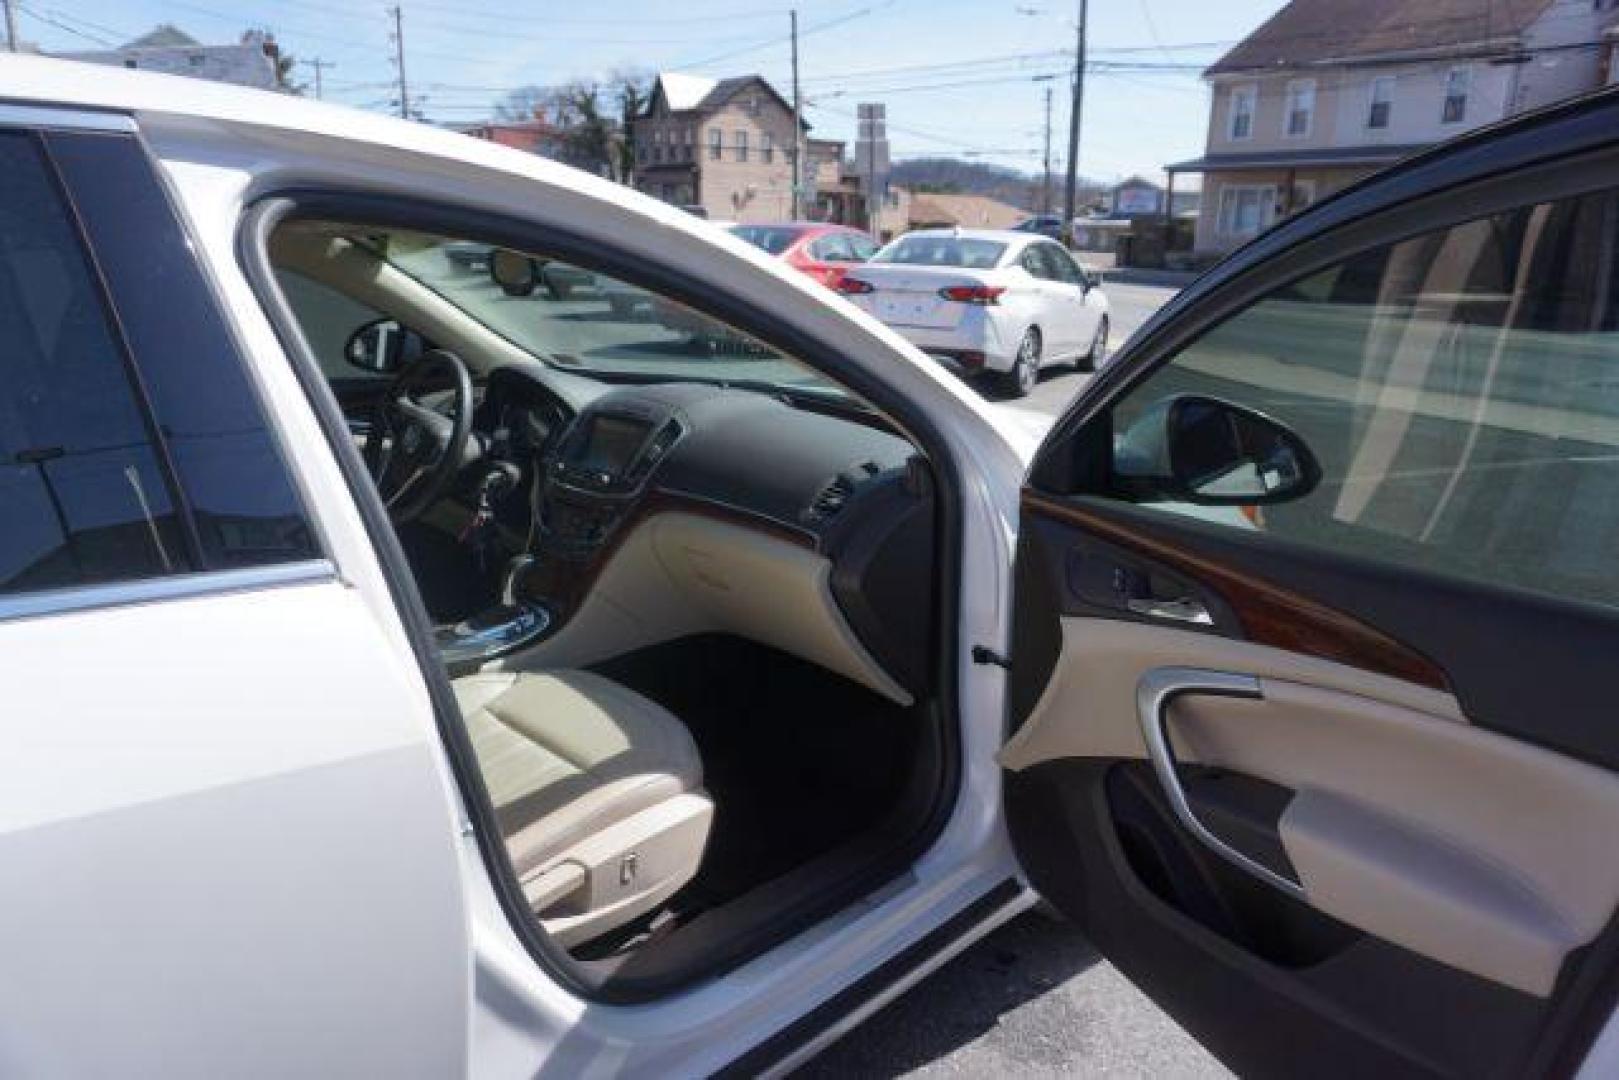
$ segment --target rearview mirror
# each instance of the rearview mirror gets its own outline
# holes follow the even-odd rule
[[[394,374],[426,352],[426,342],[421,336],[393,319],[382,318],[363,325],[352,333],[345,344],[343,356],[350,365],[373,374]]]
[[[1300,436],[1279,421],[1260,412],[1216,398],[1197,395],[1178,395],[1152,405],[1116,439],[1113,472],[1124,493],[1143,501],[1178,501],[1201,505],[1265,505],[1295,500],[1313,490],[1322,476],[1318,461]]]

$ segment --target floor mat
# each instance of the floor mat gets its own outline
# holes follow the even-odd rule
[[[921,712],[893,704],[861,686],[784,653],[735,637],[710,634],[652,647],[595,666],[593,670],[638,691],[668,709],[689,728],[702,755],[706,787],[717,804],[714,823],[701,870],[676,903],[701,908],[720,904],[829,850],[879,822],[897,804],[913,762]]]

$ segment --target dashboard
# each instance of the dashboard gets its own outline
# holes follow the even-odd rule
[[[727,630],[733,619],[789,624],[803,612],[772,611],[772,596],[828,597],[835,627],[812,627],[792,637],[788,651],[835,652],[825,639],[847,632],[880,674],[863,680],[894,697],[912,697],[930,682],[936,529],[932,473],[908,441],[858,420],[805,407],[754,390],[680,382],[610,386],[575,410],[551,395],[539,378],[520,368],[494,371],[473,420],[490,460],[515,465],[523,476],[517,495],[494,508],[505,524],[530,536],[538,570],[524,584],[532,599],[545,603],[563,627],[590,604],[591,594],[638,557],[646,563],[640,574],[667,572]],[[667,611],[646,611],[634,623],[669,623]],[[664,582],[623,586],[650,597]],[[767,576],[795,566],[789,587]],[[629,596],[616,598],[618,608],[639,602]]]

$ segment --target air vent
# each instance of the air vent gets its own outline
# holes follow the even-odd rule
[[[841,510],[855,490],[855,481],[847,475],[840,474],[825,485],[814,499],[809,510],[809,515],[812,519],[824,521],[833,517]]]

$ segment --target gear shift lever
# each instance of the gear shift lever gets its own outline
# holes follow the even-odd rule
[[[537,556],[525,553],[514,557],[508,562],[503,576],[500,591],[500,603],[508,607],[517,606],[519,602],[518,594],[522,581],[539,561]]]

